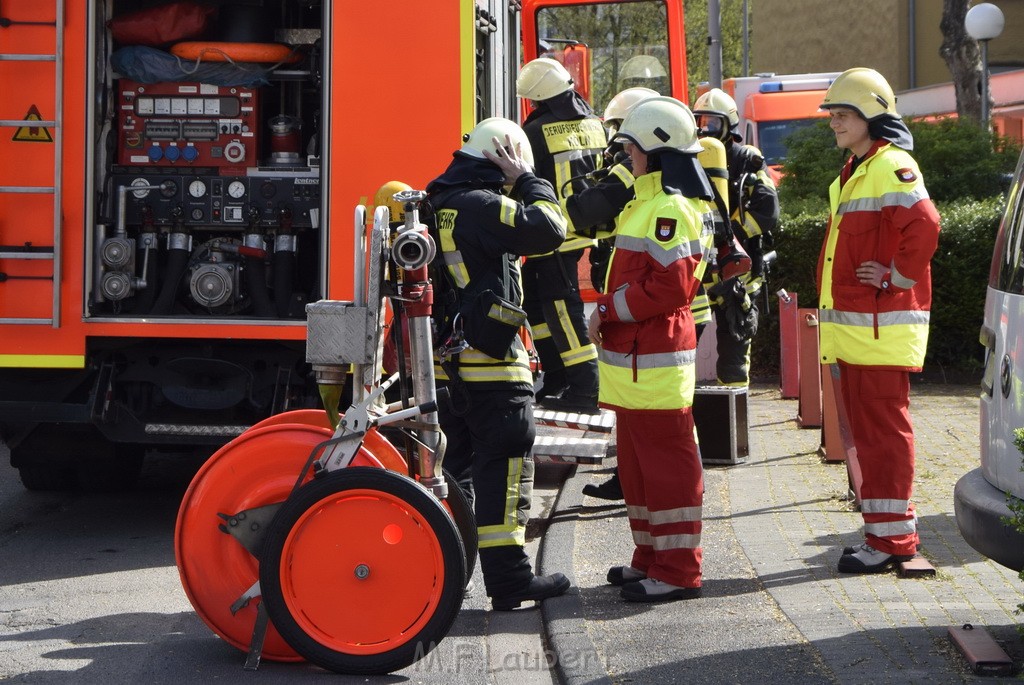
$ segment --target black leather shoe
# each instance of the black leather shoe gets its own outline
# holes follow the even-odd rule
[[[491,597],[493,611],[510,611],[520,607],[523,601],[540,601],[563,594],[570,588],[571,584],[567,577],[561,573],[556,573],[546,576],[534,576],[522,590],[511,594],[498,597]]]
[[[546,397],[541,403],[542,407],[549,410],[565,412],[595,414],[600,412],[597,395],[587,395],[575,393],[567,389],[559,395]]]
[[[629,566],[616,566],[609,569],[606,578],[608,583],[615,586],[621,586],[627,583],[636,582],[646,578],[646,573]]]
[[[617,501],[623,499],[623,494],[618,476],[615,474],[607,481],[598,485],[590,484],[585,485],[582,491],[584,495],[604,500]]]

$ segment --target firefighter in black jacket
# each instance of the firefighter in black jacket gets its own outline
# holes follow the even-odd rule
[[[764,159],[759,150],[749,145],[742,145],[738,129],[739,118],[735,102],[725,91],[713,88],[699,97],[692,108],[700,129],[701,137],[710,136],[721,140],[725,146],[728,163],[729,185],[728,206],[733,214],[730,218],[733,232],[751,259],[751,271],[737,277],[738,283],[708,288],[708,296],[714,298],[716,290],[724,294],[712,303],[715,315],[718,361],[716,370],[719,384],[737,386],[748,386],[751,339],[757,328],[757,296],[764,282],[764,250],[769,246],[779,217],[779,204],[776,189],[765,167]]]
[[[522,298],[519,255],[550,252],[565,239],[565,222],[550,184],[532,174],[530,145],[521,129],[511,120],[490,117],[476,125],[445,172],[427,186],[428,199],[433,210],[441,253],[458,298],[459,316],[449,339],[440,340],[438,381],[448,386],[453,401],[439,406],[440,424],[447,438],[445,464],[475,502],[480,561],[487,593],[495,610],[512,610],[525,601],[544,599],[564,593],[571,584],[562,573],[535,577],[524,547],[534,470],[531,454],[535,433],[532,410],[533,382],[527,351],[516,333],[523,320],[513,321]]]
[[[544,383],[536,398],[547,408],[576,411],[597,411],[598,374],[596,348],[587,339],[587,324],[579,288],[578,265],[585,249],[596,244],[594,240],[575,234],[570,221],[566,240],[558,249],[531,254],[524,265],[524,302],[544,374]],[[535,108],[522,125],[535,154],[537,175],[553,184],[560,206],[564,207],[566,198],[587,186],[583,180],[569,181],[600,168],[607,139],[603,126],[586,101],[575,92],[571,76],[559,62],[549,58],[538,58],[525,65],[517,78],[517,96],[532,102]]]

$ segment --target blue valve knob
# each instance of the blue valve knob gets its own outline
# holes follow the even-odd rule
[[[173,162],[177,161],[181,155],[181,150],[176,146],[169,146],[164,153],[167,160]]]
[[[188,146],[183,149],[182,153],[184,160],[188,162],[192,162],[196,160],[199,156],[199,152],[197,148],[193,146]]]
[[[148,156],[151,162],[157,162],[161,160],[163,156],[163,152],[159,145],[153,144],[148,150]]]

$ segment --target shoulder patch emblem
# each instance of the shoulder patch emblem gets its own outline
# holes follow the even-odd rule
[[[677,223],[676,219],[662,217],[657,219],[655,236],[660,242],[666,242],[670,240],[675,236]]]
[[[901,182],[906,183],[912,182],[917,180],[917,177],[913,169],[909,168],[902,168],[895,171],[896,176]]]

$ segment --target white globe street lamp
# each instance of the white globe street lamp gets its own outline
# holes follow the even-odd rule
[[[982,122],[986,129],[989,127],[989,80],[988,57],[988,41],[999,36],[1004,28],[1004,17],[1002,11],[995,5],[991,3],[981,3],[969,9],[965,19],[965,29],[970,36],[981,43],[982,57]]]

